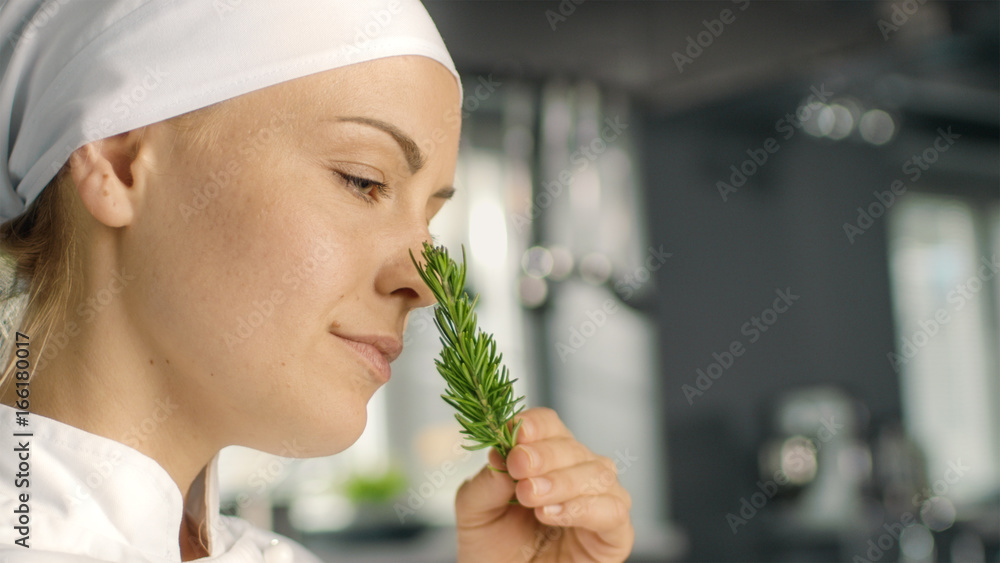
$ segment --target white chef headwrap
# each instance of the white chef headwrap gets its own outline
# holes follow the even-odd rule
[[[419,0],[8,0],[0,10],[0,147],[4,168],[0,178],[0,221],[19,215],[55,176],[74,150],[86,143],[119,134],[281,82],[346,65],[395,55],[422,55],[438,61],[459,77],[436,27]]]

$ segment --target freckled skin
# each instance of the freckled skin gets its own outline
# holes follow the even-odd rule
[[[428,222],[444,202],[431,194],[452,183],[458,144],[458,123],[445,120],[458,100],[455,79],[442,65],[422,57],[395,57],[310,76],[235,99],[213,150],[191,153],[161,134],[166,159],[155,168],[165,172],[148,191],[150,213],[124,243],[140,278],[125,299],[157,355],[174,357],[173,373],[183,374],[185,399],[203,412],[225,413],[224,419],[203,421],[226,433],[227,441],[278,452],[283,441],[294,435],[303,447],[302,455],[328,455],[344,449],[356,440],[365,426],[367,402],[378,386],[352,351],[328,333],[331,329],[351,335],[377,333],[401,337],[407,312],[433,302],[414,271],[407,251],[428,238]],[[421,146],[426,162],[423,169],[411,176],[401,163],[401,149],[386,132],[353,123],[317,124],[317,117],[367,116],[392,124],[419,142],[440,129],[447,137],[445,144]],[[239,173],[200,211],[184,221],[178,208],[193,201],[192,188],[234,161],[239,163]],[[370,205],[359,199],[334,169],[391,184],[392,196]],[[277,129],[249,159],[239,151],[247,132]],[[240,319],[252,322],[254,312],[271,311],[257,328],[240,333]],[[289,272],[307,272],[293,286],[284,276]],[[279,110],[287,122],[280,127],[271,125]],[[215,373],[208,383],[202,374]]]
[[[164,122],[83,147],[71,167],[77,188],[83,278],[67,310],[80,329],[33,380],[33,408],[42,415],[120,441],[166,398],[179,406],[138,447],[168,470],[184,494],[202,467],[224,445],[238,444],[281,455],[308,457],[335,454],[355,442],[365,427],[367,402],[382,384],[349,345],[331,334],[401,337],[408,312],[434,303],[409,259],[429,237],[428,223],[447,200],[433,195],[453,183],[460,130],[458,86],[454,77],[441,63],[419,56],[385,58],[310,75],[228,100],[213,125],[214,139],[202,146]],[[379,120],[414,139],[424,158],[424,168],[411,174],[399,143],[383,129],[339,119],[348,116]],[[111,301],[85,322],[73,315],[77,306],[107,287],[118,287]],[[124,272],[129,283],[112,286],[113,274]],[[373,188],[371,181],[388,184],[389,198]],[[207,202],[196,198],[215,182]]]
[[[69,168],[79,196],[74,209],[83,273],[68,309],[79,330],[32,380],[32,411],[125,443],[132,429],[143,426],[142,440],[129,442],[166,469],[186,499],[194,478],[224,445],[238,444],[285,456],[311,457],[338,453],[357,440],[366,423],[366,404],[381,384],[351,347],[331,334],[401,337],[409,311],[435,302],[409,259],[429,238],[428,223],[445,201],[434,195],[453,182],[460,127],[458,89],[452,74],[432,60],[414,56],[381,59],[308,76],[233,99],[218,115],[210,140],[202,147],[164,122],[106,139],[80,150]],[[617,480],[614,460],[597,455],[575,440],[554,411],[538,408],[523,411],[519,444],[505,461],[491,452],[491,464],[510,473],[484,469],[461,486],[456,497],[458,560],[491,563],[525,559],[526,550],[533,561],[624,561],[635,539],[628,513],[632,499]],[[178,530],[183,561],[207,555],[197,541],[198,522],[184,520]],[[73,311],[110,287],[114,297],[82,319]],[[422,155],[372,123],[374,119],[413,139]],[[146,432],[151,412],[165,414]]]

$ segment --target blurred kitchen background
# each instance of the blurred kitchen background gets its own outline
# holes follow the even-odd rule
[[[1000,561],[1000,76],[1000,4],[992,1],[658,2],[554,0],[531,2],[426,2],[464,78],[464,119],[456,197],[430,226],[439,241],[468,256],[470,291],[481,293],[480,325],[493,334],[528,406],[552,406],[590,449],[616,459],[621,480],[632,493],[637,542],[632,561]],[[433,363],[440,347],[430,310],[413,312],[392,382],[372,399],[366,434],[352,449],[332,458],[293,461],[233,448],[223,455],[223,508],[294,537],[331,561],[454,561],[453,500],[457,485],[483,467],[485,453],[465,451]]]

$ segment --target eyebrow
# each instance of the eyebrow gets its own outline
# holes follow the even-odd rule
[[[350,116],[346,117],[339,117],[337,121],[352,122],[367,125],[381,130],[389,134],[398,143],[404,154],[409,170],[411,174],[415,173],[421,169],[425,164],[425,160],[418,146],[413,139],[401,130],[392,124],[375,119],[366,117],[357,117]],[[440,190],[437,195],[448,192],[446,190]],[[450,194],[442,197],[450,198]]]

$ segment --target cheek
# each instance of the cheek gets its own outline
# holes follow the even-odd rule
[[[134,269],[137,277],[127,297],[133,318],[159,351],[181,369],[193,374],[198,385],[236,384],[245,401],[257,402],[288,395],[289,380],[272,376],[280,371],[294,378],[314,376],[316,355],[330,348],[327,326],[335,317],[337,305],[359,298],[365,266],[357,263],[364,258],[353,241],[351,221],[336,221],[332,210],[319,207],[303,192],[301,181],[276,167],[244,165],[243,171],[198,207],[182,207],[195,198],[211,173],[203,170],[159,187],[150,207],[167,211],[145,218],[129,239],[129,269]],[[310,386],[314,389],[330,381],[329,376]],[[257,379],[259,384],[245,385],[249,378]]]
[[[132,252],[139,273],[129,297],[130,313],[155,350],[172,361],[181,401],[217,415],[219,427],[237,443],[278,453],[289,436],[295,436],[307,455],[330,455],[346,448],[357,439],[366,424],[366,404],[377,387],[364,378],[351,354],[335,346],[328,329],[342,308],[356,303],[364,286],[365,258],[352,239],[349,222],[335,221],[331,210],[318,207],[299,194],[283,192],[282,175],[260,170],[223,193],[186,222],[180,215],[163,214],[138,234]],[[185,190],[183,185],[172,185],[170,190]]]
[[[345,312],[355,311],[372,292],[372,275],[377,261],[363,240],[369,222],[363,210],[331,195],[318,172],[282,158],[280,145],[249,158],[186,154],[163,167],[171,173],[155,175],[148,186],[147,203],[134,224],[122,232],[122,265],[126,276],[133,276],[121,297],[138,349],[147,350],[153,360],[170,359],[170,392],[195,412],[202,412],[230,441],[278,453],[289,436],[297,436],[309,455],[331,455],[353,443],[365,427],[367,402],[378,387],[365,377],[353,353],[335,345],[328,326]]]

